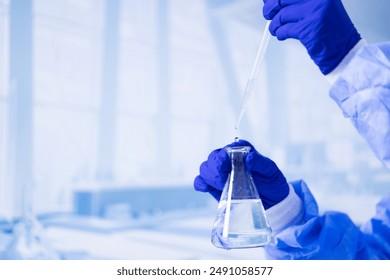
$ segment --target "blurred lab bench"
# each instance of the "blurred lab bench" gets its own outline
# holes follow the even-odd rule
[[[215,259],[219,260],[230,259],[264,260],[264,253],[262,248],[234,250],[225,250],[216,248],[211,244],[210,236],[215,214],[214,209],[204,209],[179,211],[159,215],[152,218],[142,218],[131,221],[117,221],[88,216],[56,215],[43,219],[42,223],[45,227],[45,237],[54,249],[58,252],[62,259],[93,260],[99,259],[104,260],[149,260],[167,259],[171,260],[192,259]],[[0,257],[11,237],[9,234],[0,234]]]
[[[264,253],[262,248],[235,250],[225,250],[214,247],[210,242],[212,228],[217,210],[218,203],[209,195],[203,193],[195,192],[192,187],[131,187],[109,186],[100,185],[98,186],[73,188],[73,211],[66,213],[52,213],[42,214],[37,217],[44,228],[44,236],[63,259],[120,259],[129,260],[168,259],[172,260],[179,259],[264,259]],[[12,227],[3,226],[0,230],[0,258],[11,238]]]
[[[136,224],[121,228],[118,225],[116,230],[106,231],[93,231],[79,230],[70,228],[52,227],[48,228],[48,236],[55,249],[63,253],[64,258],[99,259],[190,259],[260,259],[264,258],[262,249],[223,250],[214,247],[211,243],[210,238],[211,230],[214,220],[214,211],[197,209],[199,211],[182,211],[165,215],[151,219],[142,219]]]

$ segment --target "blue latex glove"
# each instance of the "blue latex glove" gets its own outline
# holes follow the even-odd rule
[[[242,140],[240,140],[224,147],[241,146],[250,146],[251,148],[246,158],[246,164],[251,173],[256,186],[265,209],[269,208],[283,200],[289,194],[289,187],[283,174],[272,160],[259,154],[249,142]],[[229,156],[224,148],[212,151],[210,154],[207,161],[203,162],[200,167],[200,175],[197,176],[194,181],[194,187],[197,191],[208,192],[219,201],[223,189],[228,176],[231,170],[231,163]]]
[[[264,17],[268,20],[272,20],[270,26],[270,32],[280,40],[284,40],[288,38],[293,38],[297,39],[304,45],[313,61],[317,64],[323,74],[329,74],[343,59],[348,52],[354,47],[361,37],[354,26],[342,4],[341,0],[263,0],[264,3],[263,12]]]

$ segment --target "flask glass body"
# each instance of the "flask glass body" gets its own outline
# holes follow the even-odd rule
[[[246,146],[237,146],[235,147],[229,147],[226,149],[231,161],[231,170],[224,187],[217,210],[217,214],[212,231],[211,241],[217,247],[227,249],[260,247],[268,244],[272,239],[272,235],[270,226],[266,217],[264,208],[251,174],[247,168],[245,163],[246,157],[252,147]]]

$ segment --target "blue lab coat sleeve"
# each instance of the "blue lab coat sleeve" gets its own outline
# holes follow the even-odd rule
[[[362,226],[356,225],[345,213],[330,211],[319,215],[317,203],[304,181],[291,182],[295,192],[303,203],[298,215],[300,219],[290,219],[276,232],[274,244],[265,247],[267,257],[271,259],[390,259],[390,193],[383,197],[377,205],[375,216]],[[365,45],[360,48],[342,72],[330,90],[330,96],[339,106],[345,117],[349,118],[359,133],[367,142],[380,161],[390,170],[390,42],[374,45]]]
[[[334,211],[329,211],[319,215],[317,203],[304,181],[290,182],[295,192],[302,201],[303,205],[300,213],[302,217],[300,221],[294,221],[294,224],[290,224],[280,231],[275,233],[273,244],[269,245],[265,247],[266,254],[268,259],[320,259],[324,260],[331,259],[335,260],[340,259],[390,259],[390,193],[386,196],[378,203],[377,208],[376,215],[362,226],[358,226],[351,220],[347,214]]]

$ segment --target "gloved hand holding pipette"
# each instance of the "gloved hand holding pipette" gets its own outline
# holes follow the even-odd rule
[[[261,155],[261,154],[256,151],[252,144],[244,140],[240,140],[224,147],[241,146],[250,146],[251,150],[248,155],[246,160],[246,164],[251,173],[261,199],[266,210],[284,199],[289,194],[289,186],[284,176],[275,163],[270,159]],[[200,173],[195,179],[194,186],[197,191],[208,192],[218,200],[219,200],[223,188],[231,168],[229,157],[225,149],[223,148],[212,151],[210,154],[207,161],[203,162],[200,167]]]
[[[290,38],[298,39],[304,45],[313,61],[317,64],[323,74],[328,74],[337,67],[337,66],[354,46],[361,40],[361,36],[357,31],[349,17],[340,0],[263,0],[264,4],[263,11],[263,15],[267,20],[271,20],[270,29],[271,34],[275,36],[280,40],[284,40]]]

